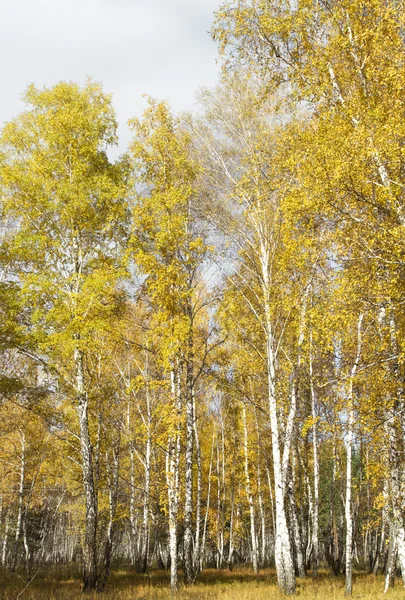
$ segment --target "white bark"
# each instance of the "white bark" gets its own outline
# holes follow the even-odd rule
[[[378,572],[380,561],[380,559],[384,557],[385,550],[386,527],[388,519],[388,492],[389,486],[387,477],[386,479],[385,477],[383,487],[383,498],[384,502],[382,510],[381,519],[381,532],[379,541],[377,537],[376,552],[375,561],[373,567],[373,573],[375,576]]]
[[[86,514],[83,553],[84,572],[83,577],[83,582],[84,590],[95,590],[97,582],[97,549],[96,545],[97,521],[97,501],[94,481],[93,458],[93,451],[90,438],[88,418],[88,398],[85,386],[84,371],[84,357],[83,353],[79,348],[75,348],[74,353],[74,358],[76,373],[77,413],[79,420],[79,435],[80,439],[83,482],[85,497]]]
[[[260,558],[260,562],[263,567],[266,560],[266,553],[267,549],[266,544],[266,527],[264,507],[263,502],[262,487],[262,483],[260,463],[260,455],[258,455],[257,474],[258,499],[260,520],[261,526],[261,537]]]
[[[316,577],[319,563],[319,476],[318,440],[317,427],[317,402],[314,384],[313,375],[312,337],[312,329],[310,335],[309,366],[312,421],[313,419],[312,433],[313,437],[312,441],[313,451],[313,468],[314,486],[312,522],[312,539],[313,561],[313,572]]]
[[[184,568],[185,582],[191,584],[194,580],[194,575],[192,551],[193,537],[192,527],[193,505],[193,461],[194,439],[194,401],[193,378],[192,345],[192,320],[190,316],[191,323],[190,328],[189,353],[186,359],[186,391],[185,395],[186,413],[185,473],[185,493],[184,516]]]
[[[400,380],[398,360],[394,360],[393,371],[397,380],[397,397],[394,402],[392,408],[387,411],[386,427],[389,453],[390,477],[390,482],[393,520],[392,529],[392,533],[395,537],[395,546],[401,571],[402,579],[405,587],[405,530],[403,514],[401,480],[401,474],[400,459],[398,449],[398,435],[396,425],[396,410],[399,404],[399,421],[400,429],[404,442],[405,427],[403,409],[403,386]],[[396,326],[393,312],[391,309],[388,323],[390,338],[391,349],[394,356],[398,356],[398,347],[396,335]],[[380,313],[380,322],[383,322],[386,316],[383,308]],[[389,576],[387,580],[389,586]]]
[[[232,570],[233,550],[234,552],[233,542],[234,520],[235,497],[234,496],[234,481],[232,481],[231,502],[231,514],[230,518],[229,541],[228,564],[228,569]]]
[[[152,433],[152,423],[151,402],[148,375],[148,364],[145,369],[146,373],[146,436],[145,455],[143,463],[144,469],[144,482],[143,505],[142,536],[140,567],[140,571],[144,573],[147,569],[148,556],[149,550],[149,525],[150,503],[151,468]]]
[[[131,553],[131,557],[132,565],[135,565],[137,560],[137,546],[136,542],[137,532],[136,504],[135,485],[135,454],[133,444],[131,441],[130,448],[131,479],[130,504],[130,535]]]
[[[356,375],[359,364],[362,348],[362,326],[364,315],[360,314],[358,319],[357,328],[357,346],[355,358],[351,371],[349,384],[348,397],[348,414],[346,447],[347,451],[346,474],[345,518],[346,522],[346,559],[345,563],[346,581],[346,586],[345,588],[347,596],[352,594],[353,545],[353,522],[352,499],[352,456],[354,436],[355,414],[353,392],[353,381]]]
[[[4,568],[6,566],[7,558],[7,549],[9,530],[9,513],[7,512],[5,519],[5,525],[4,534],[2,542],[1,564]]]
[[[389,588],[393,586],[395,578],[395,569],[397,554],[397,538],[395,528],[395,524],[391,522],[390,526],[389,547],[388,552],[388,556],[385,579],[384,594],[388,592]]]
[[[295,472],[294,474],[295,467],[294,460],[292,463],[287,483],[288,497],[290,508],[290,524],[292,528],[293,544],[294,544],[297,569],[300,577],[305,577],[306,575],[305,565],[302,544],[302,538],[299,525],[297,509],[295,499]]]
[[[202,469],[201,452],[195,406],[195,400],[194,402],[194,433],[196,450],[197,464],[197,493],[196,516],[196,529],[193,562],[194,572],[197,573],[200,568],[201,522],[201,505],[202,483]]]
[[[209,513],[210,502],[211,488],[211,479],[213,462],[215,443],[215,430],[214,428],[212,439],[210,460],[208,476],[208,484],[207,497],[206,508],[203,527],[203,533],[201,546],[200,559],[200,570],[202,570],[204,562],[205,549],[206,539],[207,526]]]
[[[284,484],[282,473],[279,432],[277,413],[277,406],[274,382],[275,378],[273,350],[271,336],[268,340],[268,355],[269,359],[268,370],[269,400],[269,407],[271,428],[273,459],[273,468],[275,491],[276,534],[275,545],[275,559],[279,586],[287,594],[293,594],[295,591],[295,578],[294,567],[292,557],[284,503]]]
[[[17,564],[19,543],[21,535],[21,530],[23,511],[23,504],[25,481],[26,458],[25,454],[26,450],[26,443],[25,436],[24,432],[20,431],[21,454],[20,457],[20,477],[18,499],[18,508],[16,528],[15,534],[14,551],[12,566],[12,570],[14,571]]]
[[[261,536],[260,559],[261,566],[263,566],[266,560],[267,545],[265,513],[264,508],[262,489],[262,482],[261,459],[261,450],[260,437],[259,426],[256,407],[255,410],[255,425],[256,429],[257,449],[257,478],[258,496],[259,510],[261,526]]]
[[[392,534],[395,539],[395,546],[397,551],[399,564],[401,569],[402,579],[405,587],[405,530],[402,509],[401,478],[401,471],[399,463],[397,433],[395,427],[395,417],[393,413],[386,422],[386,426],[389,448],[390,476],[390,480],[393,520],[392,527]]]
[[[250,521],[251,545],[252,564],[254,573],[258,574],[258,556],[256,532],[255,519],[255,510],[253,497],[251,487],[249,457],[249,443],[247,423],[246,412],[246,402],[242,402],[242,410],[244,434],[244,460],[245,482],[245,489],[249,507]]]
[[[110,465],[109,452],[106,453],[107,478],[108,482],[109,506],[109,518],[107,530],[107,536],[104,555],[104,573],[103,580],[99,587],[100,592],[106,585],[109,574],[113,549],[113,540],[118,494],[119,460],[119,453],[120,441],[118,438],[112,449],[112,463]]]
[[[283,477],[283,466],[281,458],[281,453],[276,393],[275,384],[276,380],[274,344],[270,306],[270,289],[268,255],[266,249],[261,256],[261,266],[262,270],[265,319],[266,349],[268,386],[268,396],[271,432],[273,460],[273,468],[275,491],[276,533],[275,546],[275,559],[278,582],[281,589],[288,595],[295,593],[296,582],[288,529],[284,502],[285,492],[285,483]]]
[[[273,538],[275,538],[275,527],[276,521],[275,514],[274,499],[273,488],[271,480],[270,470],[268,465],[266,462],[266,470],[268,486],[269,492],[270,502],[272,521],[272,528]]]
[[[172,369],[171,374],[171,391],[176,413],[176,422],[174,430],[169,436],[166,457],[166,477],[168,492],[169,526],[169,543],[171,563],[171,574],[170,582],[172,592],[176,592],[178,588],[177,549],[177,522],[179,499],[179,469],[181,445],[180,430],[180,418],[181,404],[178,376],[180,375]]]
[[[218,570],[222,567],[224,544],[223,530],[222,515],[222,493],[221,495],[222,490],[221,473],[222,473],[220,463],[220,452],[219,439],[217,439],[217,446],[216,450],[217,458],[216,464],[217,480],[217,558],[216,565]]]
[[[299,328],[297,344],[297,358],[295,367],[292,376],[292,384],[290,406],[285,431],[285,435],[283,453],[283,478],[286,482],[288,471],[292,441],[294,433],[296,412],[297,411],[298,379],[300,374],[301,358],[301,352],[305,334],[306,317],[307,303],[310,286],[307,286],[303,297],[300,315]]]

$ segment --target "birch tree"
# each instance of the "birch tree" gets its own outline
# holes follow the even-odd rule
[[[139,182],[144,186],[134,210],[134,225],[133,244],[135,260],[146,276],[146,286],[156,307],[156,320],[162,336],[162,354],[165,367],[170,376],[171,391],[177,419],[181,419],[183,407],[185,411],[185,469],[184,548],[185,578],[188,584],[194,581],[192,548],[193,540],[193,495],[195,375],[195,341],[196,291],[198,271],[206,252],[205,243],[196,226],[194,203],[198,193],[198,165],[192,156],[189,135],[171,113],[166,104],[151,100],[142,121],[133,121],[135,137],[132,147],[134,166],[139,174]],[[181,436],[181,424],[179,421],[175,435],[169,435],[167,462],[169,497],[172,558],[172,590],[177,587],[175,569],[177,546],[175,537],[179,490],[178,485]]]
[[[37,345],[38,358],[46,354],[49,368],[57,371],[63,383],[74,391],[86,512],[83,586],[86,591],[95,589],[97,582],[97,501],[94,477],[94,454],[89,423],[89,401],[86,371],[86,355],[92,342],[92,334],[115,309],[117,297],[116,283],[120,275],[117,234],[125,232],[126,210],[122,167],[108,160],[106,151],[116,140],[116,124],[110,98],[104,94],[98,84],[88,82],[82,89],[74,84],[61,83],[50,89],[28,88],[24,99],[30,107],[3,129],[1,141],[2,158],[1,165],[2,190],[5,198],[5,211],[19,224],[10,242],[25,303],[36,307],[31,317]]]

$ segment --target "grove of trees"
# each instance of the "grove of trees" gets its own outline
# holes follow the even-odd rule
[[[321,565],[334,576],[345,573],[346,593],[352,594],[354,568],[385,575],[385,591],[400,573],[405,586],[405,33],[405,2],[398,0],[231,0],[217,11],[212,31],[224,70],[217,88],[200,92],[197,114],[174,115],[166,102],[150,99],[142,118],[131,120],[132,142],[119,160],[111,161],[111,148],[117,144],[117,124],[111,98],[98,83],[61,82],[50,88],[27,87],[24,112],[3,127],[0,138],[1,233],[0,268],[0,567],[12,571],[25,570],[29,580],[48,565],[82,564],[84,591],[103,590],[113,564],[128,564],[142,574],[153,568],[169,569],[172,592],[178,590],[180,569],[187,585],[193,585],[202,569],[250,565],[255,572],[274,565],[279,586],[288,596],[296,591],[296,577],[316,576]]]

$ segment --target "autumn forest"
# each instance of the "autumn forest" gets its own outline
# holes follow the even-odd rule
[[[144,115],[129,122],[132,140],[124,153],[116,160],[117,124],[112,98],[95,80],[26,87],[24,112],[4,125],[0,137],[1,238],[0,253],[0,598],[73,599],[85,592],[101,598],[267,599],[296,594],[309,598],[356,594],[358,598],[402,597],[405,575],[405,2],[399,0],[230,0],[214,14],[211,35],[217,44],[222,73],[217,88],[200,90],[195,112],[176,115],[164,100],[149,98]]]

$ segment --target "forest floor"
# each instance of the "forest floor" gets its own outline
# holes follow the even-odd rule
[[[169,587],[169,576],[167,572],[155,571],[146,575],[140,575],[130,570],[118,569],[112,572],[103,594],[81,594],[80,577],[69,568],[41,569],[25,591],[26,584],[17,574],[0,572],[0,600],[75,600],[79,598],[89,600],[162,600],[172,598]],[[281,600],[285,598],[277,588],[275,572],[271,570],[264,570],[256,577],[253,572],[245,568],[232,571],[207,570],[201,573],[195,586],[185,588],[182,584],[180,592],[175,596],[176,600]],[[332,576],[322,571],[315,580],[311,577],[298,580],[297,595],[301,600],[332,600],[344,598],[344,578]],[[359,573],[355,573],[354,578],[353,599],[404,599],[404,589],[398,579],[395,586],[387,595],[383,594],[383,577]]]

